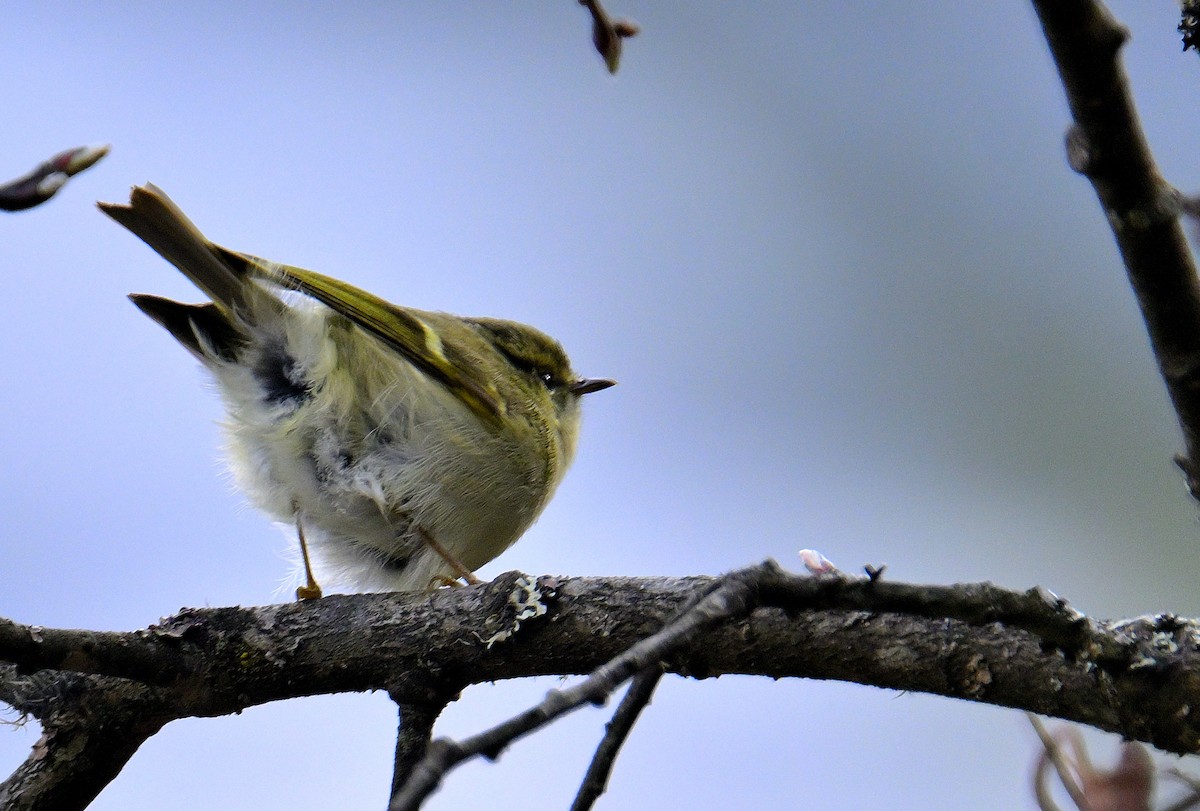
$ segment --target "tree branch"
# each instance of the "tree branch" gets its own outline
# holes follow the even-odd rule
[[[640,31],[640,27],[635,23],[626,19],[612,19],[599,0],[579,0],[579,4],[586,7],[593,19],[593,45],[604,60],[607,68],[612,75],[618,71],[622,50],[622,40],[636,36]]]
[[[389,811],[415,811],[438,786],[448,772],[467,760],[482,755],[494,761],[514,741],[589,703],[599,705],[624,681],[637,673],[658,666],[661,660],[719,623],[748,614],[757,605],[756,596],[763,581],[780,572],[772,562],[761,566],[727,575],[704,589],[703,598],[687,607],[681,614],[652,635],[638,641],[596,669],[584,680],[568,688],[550,691],[540,703],[493,727],[459,742],[439,738],[431,743],[424,758],[413,770],[409,780],[393,797]]]
[[[606,732],[594,755],[569,811],[589,811],[600,796],[606,791],[609,778],[617,756],[642,711],[648,704],[664,672],[659,665],[642,671],[634,676],[612,719],[606,726]]]
[[[55,155],[21,177],[0,185],[0,210],[15,211],[31,208],[49,200],[72,176],[89,168],[109,153],[110,146],[102,144],[69,149]]]
[[[432,739],[432,732],[434,723],[450,699],[446,697],[430,698],[424,701],[413,701],[393,696],[398,706],[398,729],[391,792],[393,797],[409,779],[415,767],[423,758]]]
[[[447,613],[452,616],[490,610],[483,626],[489,630],[502,629],[512,620],[505,615],[514,591],[522,591],[523,575],[512,571],[481,589],[442,590],[431,595],[393,594],[382,600],[355,595],[336,595],[317,604],[329,610],[309,610],[305,602],[251,608],[189,609],[145,631],[126,633],[47,629],[0,619],[0,660],[12,662],[25,670],[56,669],[126,678],[166,687],[181,679],[193,681],[222,666],[229,654],[247,655],[240,645],[262,645],[284,628],[297,637],[308,636],[319,645],[339,645],[345,611],[359,612],[359,639],[368,640],[379,635],[381,622],[389,633],[397,622],[416,623]],[[990,584],[922,585],[884,581],[874,569],[870,577],[854,578],[839,573],[815,577],[788,573],[769,562],[719,578],[691,578],[675,581],[646,580],[637,582],[665,582],[711,594],[663,632],[679,635],[663,642],[665,647],[631,663],[626,678],[678,643],[692,640],[699,631],[761,605],[795,611],[819,609],[865,610],[932,618],[954,618],[973,625],[997,623],[1034,633],[1048,646],[1116,670],[1128,666],[1134,653],[1126,641],[1069,607],[1068,603],[1042,588],[1019,593]],[[454,623],[440,632],[451,640],[465,631],[490,648],[494,641],[512,635],[501,630],[489,636]],[[581,597],[588,596],[592,583],[632,583],[635,579],[593,580],[577,579],[566,582],[584,586]],[[255,653],[279,664],[295,656],[287,650],[269,650]],[[313,692],[322,692],[328,675],[319,668],[314,674]],[[379,689],[385,686],[372,682],[356,689]],[[360,652],[365,658],[378,653],[368,646]]]
[[[67,811],[85,808],[122,769],[143,742],[158,731],[167,722],[179,716],[170,705],[169,697],[159,690],[123,680],[66,673],[44,672],[21,678],[12,666],[0,666],[0,698],[20,711],[40,718],[44,732],[23,764],[0,786],[0,807],[10,811]]]
[[[1184,436],[1185,452],[1175,457],[1193,497],[1200,500],[1200,281],[1178,217],[1180,206],[1177,192],[1161,178],[1142,131],[1118,51],[1128,35],[1102,4],[1093,0],[1033,0],[1061,78],[1074,121],[1067,135],[1068,160],[1072,168],[1086,176],[1092,183],[1116,240],[1142,313],[1161,374],[1165,382]]]
[[[666,672],[697,678],[726,674],[833,679],[960,698],[1070,719],[1180,753],[1200,750],[1200,726],[1188,707],[1200,706],[1200,628],[1195,622],[1164,616],[1105,623],[1083,617],[1044,591],[1012,592],[985,583],[946,587],[888,583],[876,577],[798,576],[766,564],[718,578],[543,578],[534,589],[520,573],[508,573],[487,584],[422,594],[338,595],[299,604],[187,610],[148,630],[123,634],[28,629],[11,622],[0,639],[0,660],[19,659],[26,671],[55,667],[26,678],[0,669],[0,698],[51,727],[59,722],[55,707],[80,690],[130,722],[114,732],[129,754],[146,735],[175,718],[227,714],[265,702],[314,694],[385,689],[404,707],[417,706],[412,740],[398,742],[398,773],[408,770],[443,700],[471,684],[524,676],[581,674],[606,668],[621,679],[660,660]],[[68,666],[115,672],[83,677],[61,671]],[[110,780],[116,769],[96,766],[92,781]],[[15,775],[5,786],[9,798],[26,780]],[[112,650],[142,646],[142,653],[125,658]],[[603,700],[607,693],[583,689],[584,700]],[[30,677],[41,681],[40,692],[21,688]],[[82,808],[77,803],[26,807]],[[540,610],[531,610],[530,594],[537,594]]]

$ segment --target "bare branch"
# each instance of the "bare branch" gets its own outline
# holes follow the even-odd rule
[[[656,634],[661,651],[632,663],[624,679],[708,627],[743,615],[758,604],[792,610],[832,609],[889,612],[932,618],[952,618],[974,625],[997,623],[1035,633],[1045,645],[1115,670],[1127,667],[1137,654],[1128,639],[1094,623],[1047,590],[1035,588],[1021,593],[986,583],[922,585],[883,581],[874,569],[872,577],[851,577],[838,573],[814,577],[789,573],[770,562],[724,576],[720,581],[697,577],[684,582],[721,592],[694,606],[684,618]],[[125,633],[47,629],[0,619],[0,660],[12,662],[26,670],[56,669],[133,679],[149,684],[168,685],[184,675],[190,680],[214,664],[212,644],[224,641],[227,633],[247,634],[255,627],[277,629],[284,624],[297,626],[297,631],[337,637],[340,629],[327,625],[327,611],[297,603],[256,608],[188,609],[144,631]],[[485,600],[507,599],[511,585],[525,576],[510,572],[487,585],[487,591],[464,589],[424,596],[398,593],[368,604],[379,613],[394,609],[398,616],[417,622],[438,602],[457,602],[453,596],[475,597],[458,608],[469,611]],[[316,605],[332,609],[335,603],[370,599],[354,595],[338,595]],[[497,606],[487,606],[493,623],[506,623]],[[1175,630],[1173,618],[1161,618],[1169,630]]]
[[[571,807],[571,811],[589,811],[600,796],[606,791],[609,778],[617,756],[642,711],[648,704],[663,674],[661,667],[655,666],[636,674],[633,678],[612,719],[606,726],[606,732],[595,754]]]
[[[1057,811],[1057,807],[1052,801],[1047,779],[1048,767],[1052,766],[1068,795],[1080,811],[1091,811],[1088,803],[1059,744],[1035,715],[1027,713],[1027,717],[1042,743],[1043,749],[1039,756],[1035,770],[1034,785],[1040,811]]]
[[[626,19],[612,19],[598,0],[579,0],[579,3],[587,8],[593,19],[593,44],[603,58],[610,73],[615,74],[619,67],[623,39],[635,36],[640,32],[640,27],[635,23]]]
[[[24,763],[0,786],[0,807],[10,811],[71,811],[86,808],[106,785],[115,778],[142,743],[178,714],[162,691],[122,680],[63,673],[40,673],[25,677],[16,676],[14,668],[0,666],[0,697],[20,711],[37,716],[42,722],[43,734]]]
[[[449,701],[451,697],[431,697],[423,701],[413,701],[397,695],[392,695],[398,706],[398,730],[391,793],[393,797],[409,778],[413,769],[424,757],[432,737],[432,731],[435,721]]]
[[[1181,20],[1177,28],[1182,38],[1183,50],[1196,49],[1200,52],[1200,0],[1180,0]]]
[[[1029,716],[1045,749],[1039,758],[1036,776],[1036,785],[1039,807],[1047,811],[1057,811],[1045,782],[1047,762],[1051,762],[1073,802],[1080,811],[1150,811],[1154,787],[1154,766],[1149,754],[1141,744],[1134,742],[1123,743],[1117,765],[1109,770],[1098,769],[1093,763],[1078,728],[1068,726],[1050,735],[1037,719]],[[1069,757],[1062,744],[1072,751]]]
[[[705,596],[656,633],[637,642],[595,670],[584,680],[566,689],[550,691],[542,702],[490,729],[459,742],[439,738],[431,743],[422,762],[415,767],[408,782],[394,796],[389,811],[415,811],[438,786],[448,772],[465,761],[481,755],[493,760],[519,738],[586,704],[603,704],[618,686],[635,673],[659,666],[658,662],[706,629],[731,618],[744,616],[754,609],[758,581],[777,569],[772,563],[724,576],[706,590]]]
[[[82,630],[60,630],[20,624],[0,617],[0,658],[27,672],[38,670],[59,670],[127,678],[149,684],[165,684],[194,668],[181,654],[181,649],[162,640],[175,638],[188,631],[187,621],[175,622],[169,630],[153,626],[146,630],[133,633],[97,632]],[[175,619],[186,616],[186,611]]]
[[[0,210],[14,211],[28,209],[49,200],[72,176],[89,168],[109,153],[110,146],[102,144],[75,148],[63,151],[44,162],[25,175],[0,186]]]
[[[1161,178],[1139,124],[1128,82],[1118,57],[1128,33],[1097,0],[1034,0],[1034,4],[1059,72],[1074,120],[1067,137],[1068,160],[1072,168],[1088,177],[1092,183],[1117,242],[1151,339],[1153,350],[1183,432],[1185,449],[1175,460],[1185,474],[1191,495],[1200,500],[1200,282],[1178,218],[1180,207],[1177,193]]]
[[[431,743],[422,762],[413,769],[408,783],[392,797],[391,811],[411,811],[420,807],[448,772],[464,762],[480,755],[493,760],[517,739],[588,703],[601,704],[629,676],[670,658],[679,650],[713,627],[748,615],[761,605],[795,611],[817,608],[862,609],[877,611],[901,611],[911,615],[949,617],[974,624],[1006,623],[1043,635],[1043,646],[1055,645],[1072,656],[1118,670],[1134,667],[1146,653],[1129,644],[1129,638],[1114,636],[1072,610],[1061,600],[1037,588],[1021,594],[986,584],[945,587],[881,583],[881,570],[869,569],[869,577],[853,579],[839,573],[817,577],[792,575],[769,562],[728,574],[709,587],[702,598],[659,631],[625,649],[571,688],[551,691],[542,702],[488,730],[460,741],[439,738]],[[1168,618],[1155,622],[1153,635],[1181,630],[1178,620]],[[992,676],[985,666],[972,676],[980,689],[989,685]],[[1188,631],[1186,644],[1191,646],[1198,629]],[[1181,645],[1173,642],[1175,654]]]
[[[728,673],[834,679],[961,698],[1066,718],[1179,752],[1200,751],[1200,721],[1186,707],[1200,705],[1200,625],[1166,615],[1105,624],[1083,617],[1044,591],[1012,592],[985,583],[946,587],[888,583],[876,577],[799,576],[766,564],[718,578],[543,578],[535,591],[521,573],[503,574],[491,583],[421,594],[336,595],[313,601],[261,607],[187,610],[146,631],[117,634],[31,628],[8,622],[0,636],[0,659],[19,660],[31,678],[0,668],[0,699],[58,729],[73,730],[55,712],[83,686],[96,703],[139,722],[125,731],[131,752],[142,733],[177,718],[226,714],[265,702],[324,693],[385,689],[409,714],[412,736],[398,743],[397,772],[422,780],[421,768],[409,769],[443,703],[469,684],[535,675],[594,674],[483,741],[463,741],[485,755],[578,703],[600,702],[633,673],[661,664],[666,672],[699,678]],[[514,621],[514,593],[524,598],[540,593],[541,605],[518,602]],[[117,772],[96,765],[97,782],[109,779]],[[124,678],[73,675],[68,668]],[[42,685],[31,692],[28,678]]]
[[[1200,780],[1183,772],[1177,768],[1164,769],[1163,774],[1176,780],[1183,784],[1187,789],[1186,795],[1168,806],[1164,807],[1161,811],[1189,811],[1200,805]]]

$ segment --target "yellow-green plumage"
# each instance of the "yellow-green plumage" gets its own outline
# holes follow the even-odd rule
[[[354,590],[421,589],[461,573],[432,544],[471,571],[501,553],[534,521],[554,491],[574,453],[581,395],[612,385],[610,381],[576,378],[559,343],[530,326],[496,319],[470,318],[400,307],[331,277],[228,250],[209,242],[162,191],[149,185],[132,189],[130,205],[101,204],[102,209],[168,259],[212,299],[198,306],[140,294],[130,298],[202,361],[217,379],[229,416],[226,426],[232,468],[251,499],[278,519],[302,525],[317,560],[317,575]]]

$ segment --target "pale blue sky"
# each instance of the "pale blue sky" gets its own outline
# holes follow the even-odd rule
[[[620,386],[589,399],[577,464],[541,521],[483,575],[511,569],[576,575],[715,573],[772,556],[793,567],[797,548],[816,547],[845,568],[883,562],[898,580],[1044,585],[1101,617],[1163,610],[1199,615],[1200,523],[1169,460],[1180,442],[1115,250],[1089,186],[1064,166],[1065,101],[1028,3],[632,3],[609,8],[644,25],[614,80],[590,50],[586,12],[564,0],[555,3],[131,4],[12,3],[5,9],[4,176],[14,176],[65,146],[107,140],[114,152],[44,207],[0,218],[6,281],[0,340],[10,350],[4,374],[0,616],[50,626],[134,630],[184,607],[278,601],[291,537],[245,507],[219,465],[219,404],[193,359],[123,298],[130,291],[194,297],[185,279],[91,206],[148,180],[165,188],[216,241],[344,278],[404,305],[526,320],[561,338],[581,373],[620,379]],[[726,678],[702,683],[668,679],[633,736],[602,807],[1028,808],[1033,736],[1017,712],[850,685]],[[175,722],[149,742],[93,808],[382,808],[390,774],[395,712],[384,695],[307,700],[253,709],[236,718]],[[1200,188],[1195,139],[1200,59],[1179,52],[1174,3],[1125,0],[1112,6],[1135,33],[1127,55],[1145,126],[1167,178],[1188,191]],[[430,808],[515,806],[532,791],[551,808],[567,806],[607,715],[591,709],[517,746],[497,764],[474,764],[453,775]],[[474,687],[446,714],[440,732],[464,735],[539,698],[552,680]],[[0,769],[17,765],[38,733],[0,729]]]

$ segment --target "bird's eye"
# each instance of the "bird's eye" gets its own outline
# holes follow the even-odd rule
[[[555,383],[553,374],[549,372],[540,372],[538,375],[539,379],[549,388],[553,388]]]

